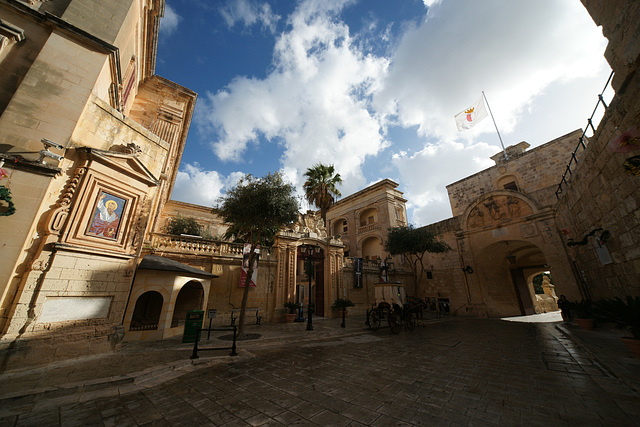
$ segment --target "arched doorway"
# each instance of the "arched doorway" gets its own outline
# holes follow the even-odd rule
[[[538,247],[530,242],[519,240],[505,240],[496,242],[478,251],[478,279],[483,292],[489,317],[496,317],[532,314],[536,313],[535,293],[530,283],[532,276],[541,271],[548,271],[544,255]]]
[[[158,291],[149,291],[144,293],[137,299],[129,329],[131,331],[136,331],[157,330],[163,304],[163,297]]]
[[[186,318],[187,311],[192,310],[198,310],[203,308],[204,294],[204,290],[200,282],[196,281],[190,281],[184,285],[179,292],[176,298],[171,325],[172,328],[184,325]]]

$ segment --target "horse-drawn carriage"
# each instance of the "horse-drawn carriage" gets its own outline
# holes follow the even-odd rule
[[[411,302],[411,298],[407,298],[403,284],[394,282],[384,282],[375,284],[375,303],[371,310],[367,310],[367,322],[370,328],[375,331],[379,329],[382,323],[386,321],[392,333],[396,334],[400,332],[403,326],[410,330],[414,329],[417,323],[417,317],[422,315],[422,307],[418,307]]]

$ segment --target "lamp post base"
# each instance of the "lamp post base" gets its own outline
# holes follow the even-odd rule
[[[309,309],[308,312],[307,326],[305,330],[310,331],[314,330],[312,322],[312,318],[313,310]]]

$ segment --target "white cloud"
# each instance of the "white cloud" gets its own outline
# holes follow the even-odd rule
[[[168,36],[172,34],[178,27],[179,23],[182,21],[182,17],[178,15],[172,7],[168,4],[165,5],[164,17],[161,19],[159,31],[164,36]]]
[[[458,137],[452,116],[470,104],[485,91],[501,131],[512,132],[528,106],[553,82],[567,81],[596,74],[605,63],[602,54],[605,42],[581,3],[558,0],[542,0],[538,2],[489,0],[478,2],[462,0],[446,0],[432,5],[434,14],[420,25],[407,31],[394,55],[384,89],[376,94],[376,107],[382,112],[396,116],[403,126],[418,125],[420,135],[450,139]],[[492,122],[486,121],[479,126],[479,131],[492,131]],[[476,131],[463,135],[468,138],[478,135]]]
[[[208,144],[222,161],[239,161],[250,143],[270,143],[282,146],[281,167],[292,183],[301,185],[300,175],[315,162],[334,164],[345,182],[340,191],[346,196],[365,187],[372,176],[378,177],[385,172],[380,160],[368,162],[386,149],[392,153],[390,176],[396,175],[413,212],[412,222],[421,225],[451,216],[445,186],[493,164],[489,157],[501,150],[490,117],[468,132],[457,133],[453,116],[476,100],[484,89],[507,147],[526,139],[533,147],[583,126],[609,71],[602,55],[606,42],[580,2],[562,0],[512,1],[422,0],[427,8],[423,20],[412,26],[398,26],[406,32],[391,46],[392,56],[388,58],[362,52],[371,33],[353,35],[339,18],[341,10],[350,3],[346,0],[298,2],[296,11],[288,19],[288,28],[276,38],[271,72],[263,79],[238,76],[219,92],[203,94],[198,105],[196,123],[202,135],[216,135]],[[262,23],[255,5],[247,1],[237,1],[227,22]],[[409,147],[404,140],[389,140],[386,131],[392,127],[415,128],[422,142]],[[379,169],[369,170],[374,162]]]
[[[249,27],[257,23],[261,24],[261,26],[271,32],[275,31],[276,25],[280,18],[280,16],[272,12],[271,7],[268,3],[259,4],[258,2],[249,0],[232,0],[219,10],[225,20],[229,28],[233,27],[238,22],[242,23],[245,27]]]
[[[462,143],[451,141],[446,141],[425,146],[422,150],[412,155],[405,152],[395,154],[392,161],[400,173],[400,179],[405,190],[405,196],[408,200],[408,207],[412,212],[412,222],[419,225],[430,223],[434,221],[451,217],[451,213],[446,186],[456,181],[493,165],[495,163],[489,158],[501,150],[499,146],[480,142],[466,146]]]
[[[367,155],[375,155],[388,144],[383,137],[380,122],[369,109],[369,99],[377,89],[388,64],[386,59],[365,55],[353,46],[348,27],[329,18],[340,8],[343,2],[304,2],[289,19],[292,28],[277,39],[274,54],[274,71],[264,80],[239,76],[217,93],[204,95],[196,121],[202,134],[217,134],[220,139],[210,142],[215,153],[222,160],[238,161],[250,143],[265,139],[283,145],[282,165],[289,170],[296,169],[299,175],[317,161],[334,164],[355,192],[364,182],[360,168]]]
[[[239,172],[235,172],[226,177],[221,176],[217,171],[204,171],[197,162],[192,164],[182,164],[177,176],[174,186],[171,199],[211,207],[216,204],[217,199],[228,189],[236,185],[239,179],[246,174]]]

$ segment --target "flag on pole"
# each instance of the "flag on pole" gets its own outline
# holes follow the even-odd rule
[[[458,130],[461,131],[472,128],[474,126],[479,122],[488,116],[487,110],[486,110],[483,98],[482,96],[467,109],[466,109],[454,116]]]

